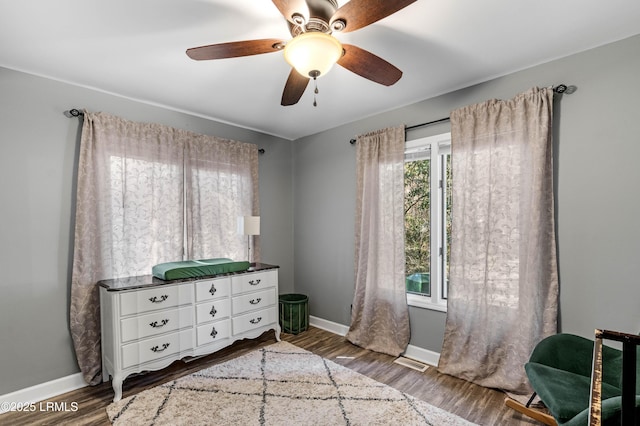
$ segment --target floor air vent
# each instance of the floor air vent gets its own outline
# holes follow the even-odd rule
[[[396,359],[393,362],[399,364],[418,371],[420,372],[424,372],[428,367],[428,365],[422,363],[405,357],[400,357]]]

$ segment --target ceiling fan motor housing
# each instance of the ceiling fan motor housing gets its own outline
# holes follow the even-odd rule
[[[290,33],[294,37],[304,32],[315,31],[321,32],[329,34],[334,30],[341,30],[339,22],[337,25],[330,25],[330,21],[338,8],[337,0],[306,0],[309,11],[308,19],[305,19],[302,15],[296,14],[296,16],[292,17],[294,22],[300,22],[300,17],[302,22],[300,25],[289,22]]]

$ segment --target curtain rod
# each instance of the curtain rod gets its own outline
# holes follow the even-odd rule
[[[64,113],[67,117],[71,118],[72,117],[77,117],[84,116],[83,112],[75,108],[72,108]],[[258,150],[259,154],[263,154],[266,152],[264,148],[259,148]]]
[[[405,127],[405,132],[415,129],[435,124],[448,121],[451,119],[447,117],[439,119],[435,120],[410,126]],[[568,86],[564,84],[559,85],[552,88],[553,92],[557,94],[561,94],[565,93],[567,94],[571,94],[575,92],[576,88],[575,86]],[[350,140],[350,144],[356,144],[356,138]]]

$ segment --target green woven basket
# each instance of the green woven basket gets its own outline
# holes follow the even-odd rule
[[[286,333],[297,334],[308,329],[309,320],[308,301],[308,296],[301,294],[283,294],[279,296],[279,319],[282,330]]]

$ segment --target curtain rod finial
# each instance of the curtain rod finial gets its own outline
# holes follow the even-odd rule
[[[570,85],[560,84],[554,87],[553,86],[553,91],[558,94],[567,94],[569,95],[573,93],[578,89],[575,85]]]
[[[68,118],[75,117],[84,116],[84,114],[82,111],[75,108],[69,110],[64,112],[64,115],[68,117]]]

